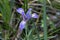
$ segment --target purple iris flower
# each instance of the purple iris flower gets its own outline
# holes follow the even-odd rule
[[[35,13],[31,14],[32,8],[29,8],[26,14],[25,13],[23,9],[22,8],[18,8],[17,11],[18,13],[22,15],[23,20],[21,21],[19,25],[19,29],[22,30],[24,29],[28,20],[32,18],[38,18],[38,15]]]

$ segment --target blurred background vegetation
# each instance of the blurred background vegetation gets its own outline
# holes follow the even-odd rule
[[[60,0],[0,0],[0,40],[60,40]],[[22,8],[26,11],[25,12],[30,8],[34,9],[32,10],[32,14],[33,12],[38,14],[39,16],[39,18],[35,19],[33,19],[29,20],[25,29],[23,30],[21,36],[20,34],[18,38],[17,36],[19,32],[20,33],[18,29],[19,29],[18,26],[19,28],[19,23],[20,23],[22,19],[21,15],[16,12],[17,7],[18,8]]]

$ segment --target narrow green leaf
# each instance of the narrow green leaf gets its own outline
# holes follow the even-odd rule
[[[43,8],[43,20],[44,32],[44,40],[48,40],[47,37],[47,26],[46,21],[47,23],[46,18],[47,20],[46,15],[46,0],[43,0],[43,5],[44,3]]]
[[[7,0],[0,0],[1,1],[2,1],[0,8],[1,8],[1,12],[3,16],[4,21],[8,23],[9,23],[11,15],[11,9],[9,3],[9,1]]]

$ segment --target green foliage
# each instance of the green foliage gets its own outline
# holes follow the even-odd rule
[[[55,1],[53,1],[52,4],[53,7],[57,9],[60,9],[60,3],[59,3]]]
[[[9,0],[0,0],[0,7],[3,18],[4,21],[8,23],[10,22],[11,15],[11,11],[12,12],[9,4]]]
[[[52,8],[55,10],[55,9],[59,9],[60,10],[60,3],[57,2],[56,1],[52,1],[52,0],[49,1],[52,3],[50,5],[47,5],[48,2],[47,0],[39,0],[37,2],[40,2],[34,5],[34,4],[32,8],[34,9],[32,10],[32,14],[33,12],[36,12],[38,15],[40,15],[39,18],[37,20],[36,19],[32,19],[30,21],[28,21],[27,25],[26,25],[25,30],[22,31],[22,34],[20,36],[23,40],[48,40],[50,38],[51,39],[51,38],[54,38],[54,35],[56,35],[56,34],[60,34],[59,30],[60,31],[60,26],[55,27],[56,24],[55,24],[55,22],[52,21],[50,18],[49,15],[48,15],[49,13],[53,15],[57,15],[52,13],[50,13],[50,10],[52,10]],[[12,37],[13,39],[16,38],[18,30],[19,29],[18,26],[19,26],[19,22],[22,18],[18,18],[18,16],[21,17],[21,16],[19,16],[19,14],[17,15],[15,9],[14,9],[16,7],[17,8],[17,5],[14,4],[19,4],[20,5],[20,1],[17,1],[17,0],[0,0],[0,12],[2,16],[0,16],[0,20],[2,20],[3,22],[0,21],[0,32],[1,32],[0,38],[2,38],[2,34],[4,36],[4,39],[8,40],[8,38],[11,38]],[[30,6],[28,4],[30,0],[23,0],[23,5],[22,5],[22,8],[24,8],[25,13]],[[2,32],[3,29],[5,31],[6,30],[7,31],[5,35],[4,32]],[[40,7],[40,5],[38,5],[39,4],[41,3],[43,6]],[[10,22],[12,22],[12,25],[10,25]],[[40,10],[41,10],[41,15],[40,15]],[[36,6],[35,5],[37,5],[38,7],[36,8]],[[51,9],[49,9],[50,8],[50,6],[52,7]],[[35,8],[37,9],[36,11],[34,11],[35,10]],[[38,20],[38,22],[34,22]],[[42,9],[39,9],[39,8],[42,8]],[[47,9],[49,12],[47,12]],[[33,8],[34,6],[35,8]],[[59,20],[58,21],[60,20],[58,17]],[[49,7],[47,8],[47,7]],[[15,13],[13,14],[13,13]],[[3,18],[1,19],[1,18]],[[14,19],[12,20],[12,19]],[[41,21],[41,20],[43,20]],[[41,28],[41,30],[40,29]],[[43,33],[41,34],[41,33]],[[41,35],[43,35],[41,36]],[[19,38],[19,39],[21,39]],[[35,1],[35,0],[34,1]],[[36,2],[35,2],[36,3]],[[38,9],[39,9],[39,10]],[[48,10],[49,9],[49,10]],[[13,11],[14,10],[14,11]],[[38,11],[37,10],[38,10]],[[37,11],[37,12],[36,11]],[[39,12],[38,11],[39,11]],[[55,12],[55,11],[54,11]],[[47,13],[48,13],[48,14]],[[53,18],[52,18],[53,19]],[[48,20],[48,21],[47,21]],[[42,27],[41,27],[42,26]],[[40,28],[39,27],[40,27]],[[20,33],[20,32],[19,32]],[[3,34],[4,34],[4,35]],[[10,40],[10,39],[9,40]]]

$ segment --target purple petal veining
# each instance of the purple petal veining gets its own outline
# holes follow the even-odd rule
[[[17,11],[19,13],[22,15],[26,14],[25,13],[23,9],[22,8],[18,8]]]
[[[32,16],[32,18],[38,18],[38,15],[35,13],[33,13]]]
[[[26,14],[27,19],[30,19],[31,17],[31,12],[32,8],[29,8],[29,9]]]
[[[22,20],[24,21],[21,21],[19,25],[19,29],[22,30],[24,29],[26,25],[26,21]]]

